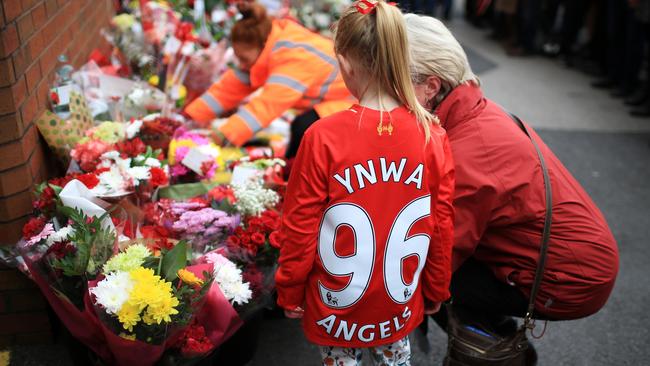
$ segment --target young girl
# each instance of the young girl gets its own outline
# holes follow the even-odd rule
[[[277,275],[278,303],[289,317],[303,317],[303,326],[307,339],[320,346],[324,365],[356,365],[361,361],[361,348],[368,348],[375,363],[383,365],[408,365],[410,357],[408,334],[423,320],[423,313],[434,313],[449,296],[451,219],[451,206],[448,199],[439,203],[439,193],[453,190],[453,173],[448,169],[450,160],[445,133],[417,101],[410,78],[407,40],[403,18],[398,8],[381,1],[357,1],[343,14],[336,31],[335,50],[344,80],[351,93],[361,101],[348,110],[318,121],[307,130],[292,170],[284,207],[282,232],[284,236]]]

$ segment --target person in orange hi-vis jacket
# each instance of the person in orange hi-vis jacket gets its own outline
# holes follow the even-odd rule
[[[199,98],[186,107],[185,113],[201,125],[207,127],[211,121],[238,107],[238,111],[225,120],[213,124],[214,135],[218,142],[242,146],[258,131],[264,128],[287,110],[294,108],[304,112],[293,121],[291,130],[292,136],[287,151],[287,158],[295,156],[302,136],[308,127],[317,120],[350,107],[355,101],[347,89],[341,77],[335,57],[331,40],[312,32],[293,21],[285,19],[275,19],[267,15],[265,8],[258,4],[253,3],[239,9],[244,17],[233,26],[231,38],[234,52],[239,62],[238,68],[229,70]],[[259,88],[263,91],[249,100],[248,104],[240,105],[244,99]]]

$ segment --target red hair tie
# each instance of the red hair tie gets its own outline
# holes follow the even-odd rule
[[[378,3],[378,1],[374,0],[359,0],[361,1],[357,1],[354,5],[358,12],[364,15],[371,13],[376,7]],[[388,2],[387,4],[392,6],[396,6],[396,2]]]

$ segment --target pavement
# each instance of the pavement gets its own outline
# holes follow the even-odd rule
[[[459,20],[450,23],[451,29],[467,50],[472,65],[476,64],[486,95],[530,123],[588,192],[605,215],[618,242],[620,253],[620,273],[610,300],[599,313],[582,320],[561,322],[549,322],[544,337],[533,341],[539,355],[539,365],[573,366],[646,365],[650,356],[650,282],[649,278],[650,248],[646,247],[650,232],[650,119],[635,119],[628,115],[620,100],[610,98],[608,93],[590,88],[590,77],[563,66],[557,61],[539,57],[509,58],[497,44],[487,39],[484,33]],[[258,347],[247,366],[318,365],[320,361],[317,348],[307,342],[297,321],[275,317],[260,322]],[[71,365],[70,356],[61,345],[18,347],[12,351],[12,365]],[[423,349],[421,339],[412,336],[413,366],[440,365],[446,348],[446,336],[431,322],[427,341],[431,346],[427,353]],[[252,345],[245,353],[254,353]]]

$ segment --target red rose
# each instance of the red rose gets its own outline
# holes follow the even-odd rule
[[[248,219],[248,227],[249,231],[254,232],[259,232],[264,230],[264,226],[262,220],[259,218],[255,217]]]
[[[275,248],[280,249],[282,240],[282,237],[280,231],[274,231],[270,234],[269,239],[270,245]]]
[[[227,244],[232,246],[237,247],[241,245],[241,239],[237,236],[230,236],[227,240]]]
[[[164,186],[168,184],[169,182],[168,177],[164,170],[160,168],[156,167],[152,167],[150,170],[151,177],[150,180],[151,185],[155,188],[155,187]]]
[[[42,231],[46,223],[46,219],[43,217],[37,217],[35,218],[31,218],[25,225],[22,230],[24,240],[28,240]]]
[[[238,226],[234,231],[234,233],[235,235],[240,237],[244,235],[245,233],[244,229],[240,226]]]
[[[245,234],[240,237],[240,239],[242,244],[246,246],[247,245],[251,243],[251,238],[249,234]]]
[[[263,246],[266,241],[265,235],[256,232],[251,235],[251,241],[259,246]]]
[[[96,175],[91,173],[86,173],[88,174],[79,175],[76,179],[82,182],[88,189],[92,189],[96,187],[99,183],[99,179]]]

